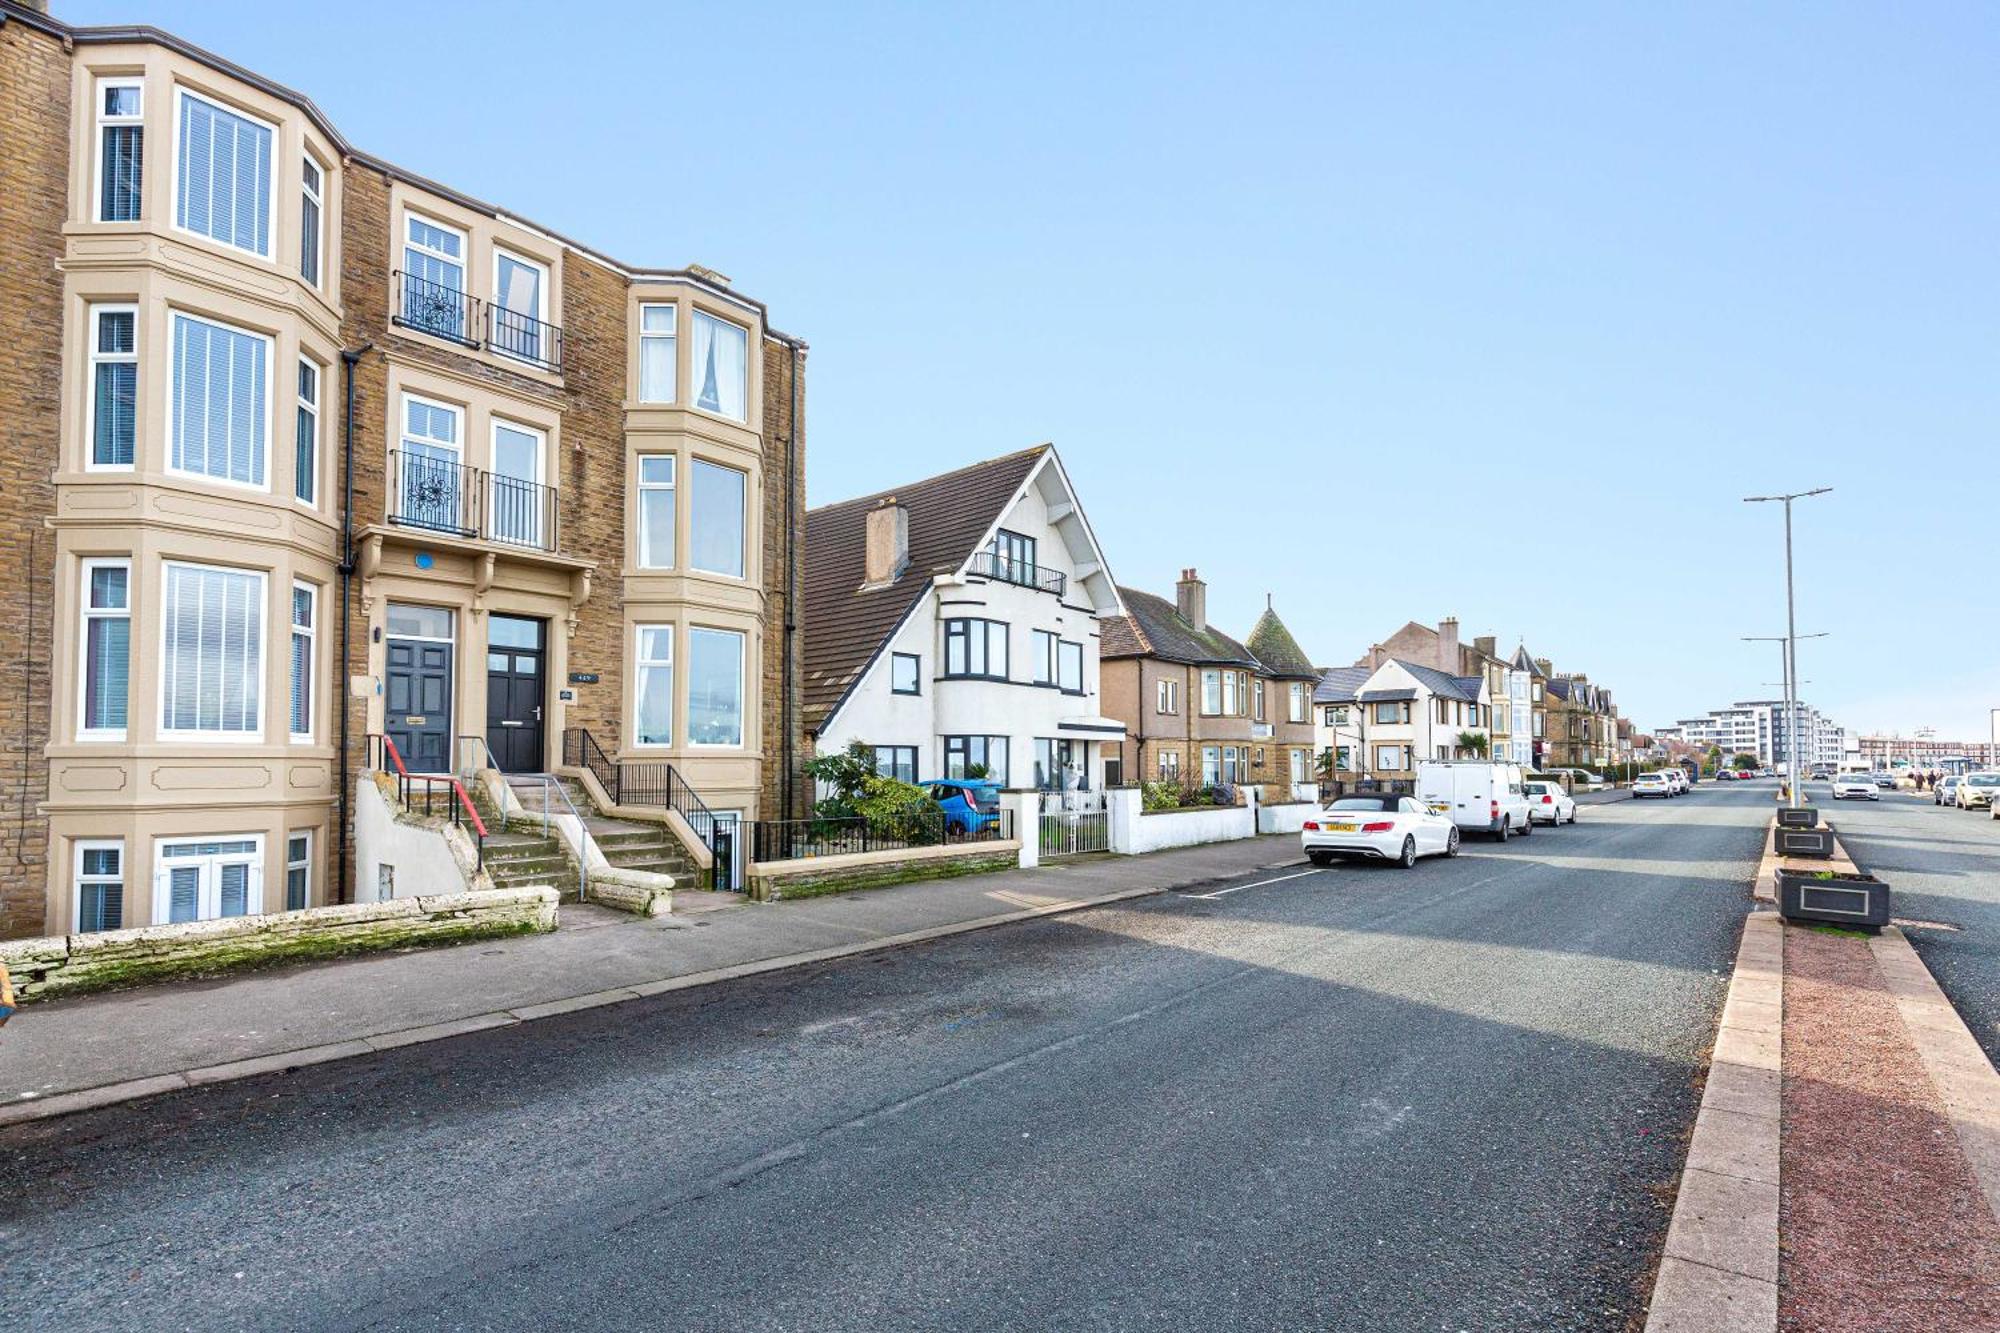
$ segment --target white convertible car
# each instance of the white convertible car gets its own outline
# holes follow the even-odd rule
[[[1337,859],[1358,858],[1392,861],[1409,869],[1424,855],[1459,855],[1459,831],[1451,818],[1434,812],[1414,797],[1389,793],[1359,793],[1336,798],[1303,824],[1302,843],[1305,854],[1316,865],[1327,866]]]

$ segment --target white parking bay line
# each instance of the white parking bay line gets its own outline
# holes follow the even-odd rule
[[[1215,900],[1234,893],[1319,873],[1322,868],[1308,870],[1242,885],[1234,886],[1204,894],[1188,894],[1178,895],[1185,898],[1207,900]]]

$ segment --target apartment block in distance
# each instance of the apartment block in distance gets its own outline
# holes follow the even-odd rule
[[[639,803],[694,792],[717,830],[781,812],[796,792],[799,648],[787,627],[803,537],[803,348],[717,272],[627,264],[352,146],[307,98],[151,27],[81,28],[0,0],[0,294],[10,319],[0,358],[0,505],[13,538],[0,556],[8,680],[0,935],[55,933],[269,912],[414,890],[362,881],[351,862],[351,809],[360,777],[392,747],[412,773],[597,771]]]

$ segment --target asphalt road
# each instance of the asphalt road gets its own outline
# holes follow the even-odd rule
[[[1618,1330],[1642,1311],[1771,800],[1768,785],[1585,808],[1582,823],[1403,870],[1358,866],[1284,872],[746,981],[0,1131],[0,1325],[27,1329],[1115,1329]]]
[[[1885,793],[1879,802],[1833,801],[1809,787],[1825,819],[1834,825],[1856,865],[1890,883],[1894,916],[1956,929],[1906,927],[1905,933],[1990,1058],[2000,1065],[2000,823],[1983,810],[1965,811],[1935,805],[1930,794]]]

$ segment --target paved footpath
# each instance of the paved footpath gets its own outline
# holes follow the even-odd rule
[[[1042,867],[766,905],[753,904],[642,921],[604,908],[565,906],[558,931],[546,935],[373,956],[30,1005],[0,1031],[0,1123],[65,1094],[146,1079],[149,1093],[247,1061],[338,1058],[462,1029],[503,1026],[589,1000],[634,994],[895,943],[907,936],[990,925],[1094,902],[1182,887],[1300,860],[1296,837],[1274,836],[1131,858],[1096,857]]]
[[[1587,808],[1580,823],[1413,868],[1295,866],[1017,924],[0,1129],[0,1280],[10,1327],[70,1329],[1088,1329],[1625,1330],[1643,1310],[1769,803],[1726,791]]]

